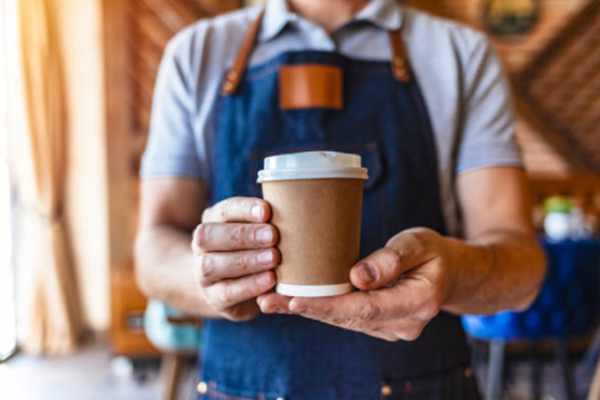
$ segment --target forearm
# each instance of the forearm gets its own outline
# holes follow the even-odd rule
[[[447,239],[453,273],[447,297],[442,304],[442,309],[457,314],[490,314],[508,309],[517,310],[526,308],[535,299],[545,272],[545,259],[534,235],[506,230],[485,233],[465,242],[454,239]]]
[[[202,295],[193,270],[194,258],[191,248],[191,233],[168,226],[154,226],[141,229],[136,240],[136,271],[139,284],[147,296],[158,299],[170,306],[187,314],[207,318],[219,318],[218,314],[207,305]]]

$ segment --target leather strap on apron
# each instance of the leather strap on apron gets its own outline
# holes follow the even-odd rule
[[[388,34],[390,42],[391,52],[391,66],[393,75],[398,82],[406,83],[410,83],[411,77],[410,69],[401,28],[389,32]]]
[[[237,90],[242,79],[251,53],[255,44],[265,12],[263,8],[255,20],[251,24],[245,37],[233,66],[228,71],[221,89],[221,94],[225,96],[234,94]],[[410,83],[411,79],[410,69],[401,29],[388,32],[391,50],[391,68],[394,78],[400,82],[405,83]]]
[[[235,93],[242,79],[242,77],[257,38],[265,11],[263,8],[255,20],[251,24],[242,44],[236,59],[233,65],[227,74],[221,90],[221,95],[230,95]]]

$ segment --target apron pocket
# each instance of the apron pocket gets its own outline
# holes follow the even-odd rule
[[[451,371],[433,376],[411,380],[383,383],[380,398],[382,400],[481,400],[481,398],[472,369],[460,367]]]

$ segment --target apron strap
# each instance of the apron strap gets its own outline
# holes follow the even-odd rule
[[[403,83],[411,83],[411,77],[410,68],[401,29],[397,29],[389,32],[389,37],[391,49],[391,65],[392,73],[396,80]]]
[[[261,25],[265,10],[263,9],[255,20],[251,24],[245,37],[233,66],[228,71],[224,82],[221,89],[221,94],[226,96],[234,94],[237,90],[240,84],[250,56],[255,44]],[[407,83],[411,83],[411,74],[401,29],[397,29],[388,33],[391,49],[391,68],[394,78],[400,82]]]
[[[221,89],[221,95],[230,95],[236,92],[242,79],[245,69],[251,53],[254,47],[260,28],[265,11],[263,8],[256,19],[251,24],[241,46],[237,57],[233,65],[226,75],[225,81]]]

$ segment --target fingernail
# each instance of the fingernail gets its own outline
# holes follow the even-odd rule
[[[371,265],[369,264],[363,264],[357,267],[357,273],[359,278],[362,282],[367,284],[375,282],[377,278],[377,272],[375,268]]]
[[[258,230],[257,234],[257,238],[260,243],[266,245],[271,244],[273,239],[273,233],[270,227],[265,227]]]
[[[274,257],[273,256],[273,251],[269,250],[262,252],[258,254],[258,262],[264,265],[271,265],[272,262]]]
[[[258,277],[258,284],[261,286],[270,286],[272,282],[272,277],[270,273],[264,273]]]
[[[263,205],[259,203],[255,204],[251,207],[251,215],[258,220],[262,220],[264,217],[265,213]]]

